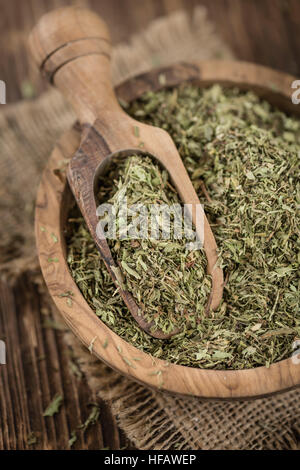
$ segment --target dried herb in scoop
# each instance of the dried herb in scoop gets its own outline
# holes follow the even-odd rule
[[[194,367],[222,369],[240,369],[269,364],[291,356],[294,341],[300,338],[299,287],[299,221],[300,186],[299,177],[300,145],[300,121],[274,108],[251,92],[242,92],[237,89],[223,89],[217,85],[203,90],[189,84],[178,88],[145,94],[125,110],[137,119],[166,129],[174,140],[210,221],[221,255],[226,282],[223,301],[218,311],[208,316],[202,315],[206,292],[189,293],[189,302],[184,308],[180,302],[179,313],[193,311],[194,321],[181,320],[182,332],[167,341],[156,340],[142,331],[122,303],[77,209],[69,216],[68,261],[73,276],[86,299],[99,317],[120,336],[142,350],[167,361]],[[123,168],[106,180],[102,195],[113,201],[117,199],[118,185],[126,185],[126,171],[130,171],[130,162],[125,162]],[[144,269],[138,264],[130,239],[112,247],[140,277]],[[171,274],[183,291],[189,292],[189,285],[193,289],[194,278],[184,281],[185,269],[188,261],[185,257],[185,264]],[[197,271],[200,280],[210,281],[205,275],[205,258],[199,259]],[[148,268],[151,248],[148,241],[141,259]],[[174,254],[166,253],[172,260],[193,255],[175,250]],[[176,308],[163,311],[170,322],[176,314]],[[164,186],[168,198],[178,198],[171,188]],[[140,281],[126,271],[128,285]],[[193,303],[195,298],[200,303],[199,312]],[[140,240],[137,250],[144,250]],[[165,300],[172,292],[165,290]],[[177,306],[175,294],[171,301]],[[148,283],[149,279],[143,277],[143,282]],[[154,305],[160,304],[155,298]]]
[[[114,258],[120,262],[124,277],[125,288],[132,293],[147,319],[152,322],[165,333],[178,329],[195,327],[205,314],[205,308],[211,288],[210,278],[206,274],[206,258],[202,249],[193,250],[189,248],[190,239],[184,237],[181,205],[179,196],[170,183],[167,172],[148,157],[135,155],[127,158],[120,165],[119,158],[110,171],[109,178],[105,175],[99,182],[98,200],[112,204],[116,214],[116,230],[119,236],[116,240],[108,240]],[[125,234],[122,230],[123,213],[122,209],[125,198],[129,209]],[[173,212],[166,217],[166,208],[174,208]],[[151,236],[151,230],[157,229],[156,238]],[[192,236],[191,230],[187,230],[188,235]]]

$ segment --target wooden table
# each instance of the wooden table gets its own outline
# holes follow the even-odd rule
[[[0,284],[0,338],[9,337],[13,346],[10,351],[12,360],[0,369],[0,449],[67,449],[71,430],[88,417],[90,410],[89,403],[95,402],[96,398],[84,378],[78,379],[70,370],[69,351],[60,331],[52,328],[43,328],[40,310],[40,298],[39,287],[31,275],[25,274],[19,278],[14,287],[8,286],[3,280]],[[211,20],[215,23],[218,31],[239,59],[256,62],[300,76],[300,43],[299,39],[300,21],[300,0],[146,0],[88,0],[84,1],[52,0],[0,0],[0,48],[0,78],[7,83],[7,102],[11,103],[22,98],[22,85],[28,77],[29,71],[28,58],[25,47],[27,35],[33,25],[43,13],[57,7],[75,3],[89,6],[99,12],[110,26],[114,44],[126,40],[133,33],[143,30],[152,19],[179,9],[186,9],[190,14],[198,3],[206,6]],[[132,446],[117,426],[108,404],[100,403],[100,419],[84,433],[78,433],[78,439],[74,446],[75,449],[117,449]],[[64,393],[64,405],[55,417],[43,418],[45,396],[51,396],[51,390],[62,389]],[[34,444],[30,443],[28,430],[34,431],[38,441]],[[45,86],[39,78],[35,88],[40,94]]]

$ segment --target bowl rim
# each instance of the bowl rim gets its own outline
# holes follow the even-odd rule
[[[74,333],[91,352],[112,368],[146,386],[181,395],[188,395],[212,399],[246,399],[265,396],[300,386],[300,365],[291,357],[273,364],[268,368],[263,366],[244,370],[225,370],[201,369],[169,363],[165,360],[158,359],[128,343],[115,333],[99,319],[84,298],[72,277],[67,264],[63,224],[65,219],[69,190],[64,173],[56,171],[66,156],[70,158],[79,141],[79,126],[75,127],[64,134],[54,149],[43,173],[36,200],[35,221],[35,230],[38,255],[43,275],[49,291],[64,320]],[[251,89],[272,103],[286,110],[300,114],[291,100],[293,76],[251,63],[235,61],[220,61],[210,60],[198,63],[186,64],[182,63],[149,71],[127,80],[116,88],[117,96],[128,102],[139,97],[146,91],[175,86],[183,82],[194,82],[203,87],[217,82],[225,86],[238,86],[242,89]],[[72,292],[72,307],[66,301],[66,297],[61,295],[68,291]],[[58,262],[49,261],[57,258]]]

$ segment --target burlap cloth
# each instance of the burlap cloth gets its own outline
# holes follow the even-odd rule
[[[101,398],[109,400],[112,404],[112,411],[121,427],[139,449],[296,449],[299,445],[300,422],[299,391],[292,391],[275,397],[246,402],[224,402],[202,401],[195,398],[175,398],[167,394],[152,391],[127,379],[107,367],[85,350],[71,332],[66,332],[65,337],[90,385]],[[58,137],[73,124],[75,117],[57,91],[51,89],[35,101],[22,102],[5,108],[0,114],[1,159],[0,164],[0,217],[0,259],[2,276],[12,279],[25,270],[35,270],[37,265],[33,233],[33,212],[34,200],[41,172]],[[181,12],[156,20],[143,33],[133,36],[129,44],[121,44],[115,48],[113,58],[113,82],[118,83],[134,74],[148,70],[153,66],[166,65],[180,60],[189,61],[220,57],[233,58],[231,53],[215,32],[213,26],[207,19],[205,9],[197,7],[191,19]]]

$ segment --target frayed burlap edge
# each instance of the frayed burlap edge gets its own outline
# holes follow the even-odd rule
[[[202,402],[195,398],[185,398],[175,397],[148,389],[124,377],[106,366],[87,352],[71,332],[65,332],[65,340],[74,352],[74,357],[91,388],[103,399],[109,402],[119,425],[139,449],[296,449],[300,430],[299,392],[295,391],[286,393],[280,396],[248,402]],[[5,230],[1,230],[0,256],[3,275],[14,277],[24,271],[33,270],[37,265],[33,233],[33,214],[34,198],[40,175],[55,142],[63,132],[71,126],[75,119],[72,111],[55,90],[50,90],[34,102],[24,102],[10,107],[0,115],[0,132],[2,157],[0,168],[0,186],[1,196],[0,213],[5,223]],[[179,60],[189,61],[220,57],[230,59],[231,53],[216,34],[207,18],[205,8],[197,7],[191,19],[184,12],[177,12],[169,17],[155,20],[144,33],[134,36],[129,44],[122,44],[114,49],[113,70],[114,83],[118,83],[132,75],[148,70],[154,66],[168,65]],[[45,289],[41,300],[51,307],[54,316],[60,315],[51,302]]]

